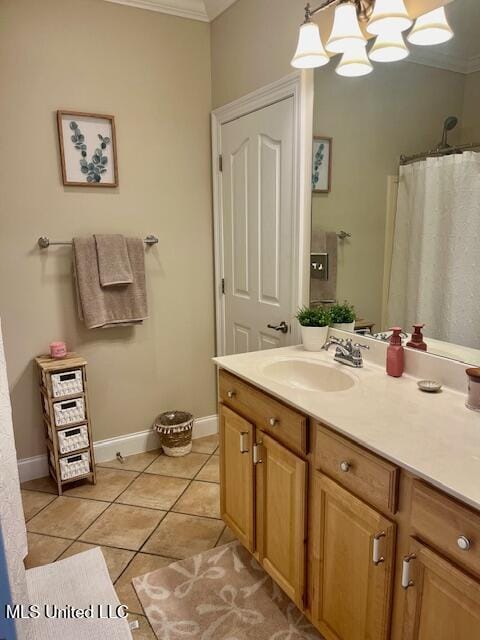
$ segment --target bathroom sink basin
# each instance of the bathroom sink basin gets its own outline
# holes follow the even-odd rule
[[[333,392],[344,391],[354,386],[355,382],[354,378],[346,373],[335,368],[318,363],[299,359],[291,359],[272,362],[265,365],[262,370],[263,375],[278,383],[286,385],[290,387],[313,391]]]

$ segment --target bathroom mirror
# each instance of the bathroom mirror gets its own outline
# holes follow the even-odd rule
[[[329,304],[332,299],[353,304],[357,314],[357,328],[380,335],[396,324],[411,332],[413,323],[425,323],[424,333],[429,352],[474,364],[480,363],[480,181],[480,2],[476,0],[455,0],[446,6],[447,17],[455,35],[448,43],[427,47],[415,46],[407,42],[410,54],[405,60],[386,64],[377,61],[371,74],[355,78],[342,77],[335,72],[336,63],[316,69],[313,132],[315,137],[330,141],[327,166],[320,155],[313,160],[317,171],[329,171],[329,192],[312,192],[312,261],[318,265],[318,255],[327,254],[326,269],[321,276],[311,270],[311,304]],[[441,153],[426,153],[437,148]]]

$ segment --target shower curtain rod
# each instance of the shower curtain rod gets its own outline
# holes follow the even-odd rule
[[[480,149],[480,142],[478,143],[474,143],[462,145],[451,146],[444,149],[438,149],[408,156],[402,155],[400,157],[400,165],[405,165],[420,160],[424,160],[430,157],[439,157],[445,155],[452,155],[466,151]]]
[[[37,241],[38,246],[42,249],[45,249],[52,245],[72,245],[72,241],[52,241],[46,236],[40,236]],[[144,238],[144,243],[148,246],[152,246],[159,243],[159,239],[154,235],[150,234]]]

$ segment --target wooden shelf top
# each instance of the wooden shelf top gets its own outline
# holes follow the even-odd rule
[[[49,354],[39,356],[34,359],[40,369],[47,372],[52,371],[56,371],[73,368],[87,365],[87,361],[77,353],[70,352],[63,358],[59,359],[51,358]]]

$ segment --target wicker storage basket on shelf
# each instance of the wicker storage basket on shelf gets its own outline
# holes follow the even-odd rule
[[[179,411],[169,411],[161,414],[156,417],[153,427],[160,435],[161,445],[165,454],[169,456],[177,457],[186,455],[192,450],[192,441],[193,415],[187,412]]]

